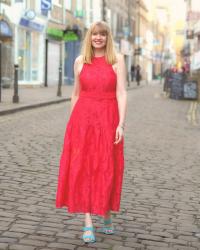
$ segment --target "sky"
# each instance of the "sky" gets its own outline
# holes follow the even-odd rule
[[[175,51],[180,51],[182,48],[184,44],[184,33],[186,21],[186,5],[184,0],[143,0],[150,11],[149,12],[150,16],[152,20],[156,17],[155,16],[159,19],[159,23],[164,26],[167,26],[169,29],[170,42]],[[167,16],[167,12],[168,13],[165,9],[161,8],[155,8],[156,6],[159,7],[165,7],[169,10],[169,14],[170,18],[168,20]],[[200,2],[200,0],[197,1]]]
[[[176,22],[178,20],[185,20],[186,10],[185,1],[183,0],[144,0],[145,3],[148,9],[151,9],[152,6],[154,1],[157,1],[157,6],[165,6],[169,7],[170,12],[172,20],[172,22]]]

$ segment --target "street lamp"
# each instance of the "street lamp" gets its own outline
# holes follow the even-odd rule
[[[138,16],[138,20],[137,27],[138,33],[137,31],[138,35],[138,44],[137,48],[138,52],[137,53],[138,55],[137,60],[138,58],[137,62],[139,63],[137,63],[139,66],[140,60],[139,60],[141,52],[140,43],[141,42],[140,35],[140,0],[137,0],[137,6],[138,14],[137,12]]]
[[[2,43],[0,40],[0,103],[1,101],[1,95],[2,81],[2,77],[1,66],[2,68],[1,61],[1,57],[2,47]]]

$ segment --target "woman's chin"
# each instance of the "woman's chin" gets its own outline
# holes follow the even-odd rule
[[[102,49],[106,46],[104,45],[93,45],[93,48],[96,49]]]

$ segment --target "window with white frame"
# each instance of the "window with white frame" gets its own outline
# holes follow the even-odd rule
[[[67,10],[71,10],[72,6],[72,1],[71,0],[67,0],[65,4],[66,4],[66,8]]]

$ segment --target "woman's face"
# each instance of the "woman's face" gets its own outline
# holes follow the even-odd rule
[[[93,48],[97,49],[101,49],[105,47],[106,45],[107,40],[107,36],[106,32],[101,31],[97,30],[94,30],[92,33],[91,39],[92,45]]]

